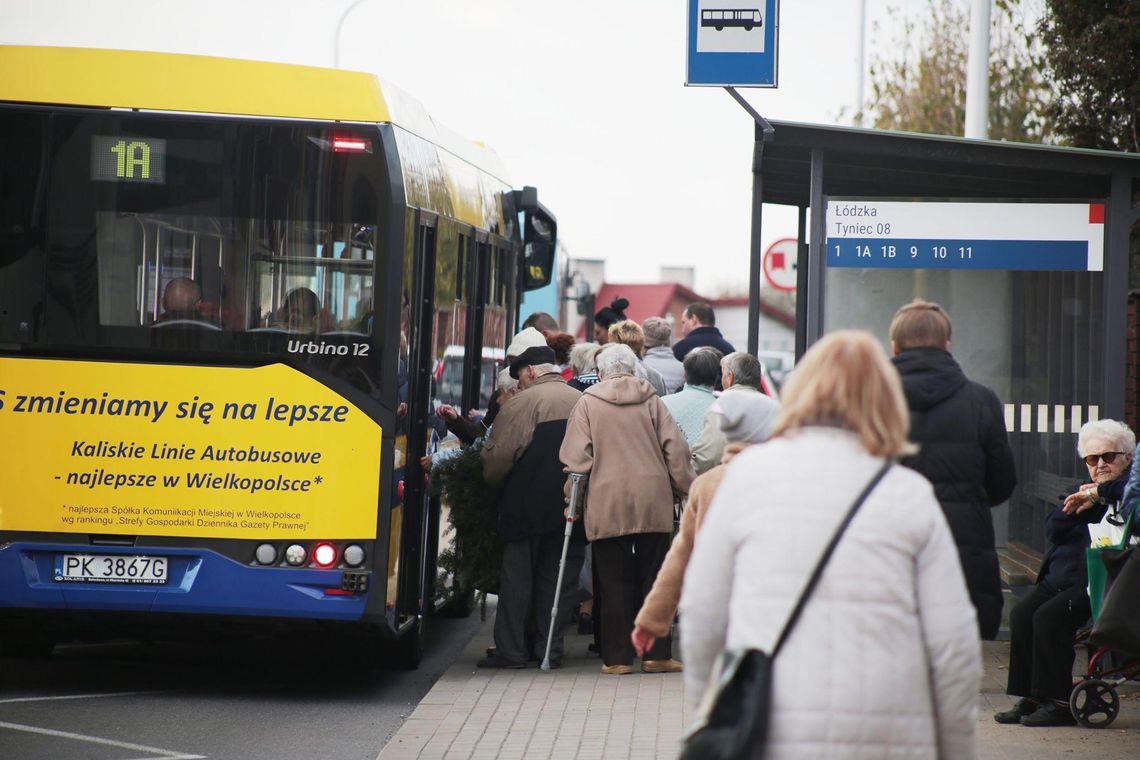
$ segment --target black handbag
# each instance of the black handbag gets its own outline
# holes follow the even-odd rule
[[[721,659],[720,675],[714,689],[711,704],[702,711],[705,717],[697,722],[686,735],[680,756],[681,760],[743,760],[757,756],[756,748],[763,746],[767,739],[770,717],[773,661],[792,630],[841,538],[860,507],[891,466],[888,460],[878,471],[855,501],[838,527],[815,567],[770,655],[756,648],[738,652],[725,652]]]

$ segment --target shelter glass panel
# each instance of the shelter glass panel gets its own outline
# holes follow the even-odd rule
[[[1020,481],[1007,506],[993,512],[998,543],[1017,542],[1041,552],[1047,548],[1042,525],[1047,511],[1075,481],[1088,477],[1076,454],[1076,433],[1084,423],[1100,417],[1102,369],[1094,359],[1100,355],[1103,323],[1099,306],[1104,287],[1103,273],[1092,271],[1022,271],[950,269],[875,269],[830,267],[825,269],[823,329],[863,328],[880,337],[889,352],[888,327],[897,308],[917,297],[939,303],[953,319],[951,352],[969,378],[993,389],[1002,401]]]

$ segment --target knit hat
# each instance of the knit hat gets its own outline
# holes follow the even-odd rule
[[[512,361],[509,368],[509,373],[511,377],[517,380],[522,368],[529,366],[548,364],[555,364],[556,358],[555,351],[544,344],[541,346],[537,346],[528,348]]]
[[[779,410],[779,404],[763,393],[743,391],[727,391],[719,396],[710,408],[715,413],[720,414],[720,427],[729,443],[738,442],[751,444],[764,442],[770,435],[774,427]]]
[[[529,327],[516,334],[506,352],[508,358],[521,356],[527,348],[538,347],[547,347],[547,341],[545,336],[539,331],[533,327]]]

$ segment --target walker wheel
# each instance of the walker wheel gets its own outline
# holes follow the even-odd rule
[[[1101,679],[1088,679],[1075,686],[1070,697],[1070,708],[1073,716],[1080,725],[1087,728],[1106,728],[1113,722],[1119,713],[1120,705],[1117,691],[1113,685]]]

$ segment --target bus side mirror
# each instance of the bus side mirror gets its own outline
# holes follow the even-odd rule
[[[539,202],[536,187],[526,186],[521,190],[512,191],[505,196],[508,201],[507,207],[512,215],[520,212],[524,214],[522,241],[523,245],[523,291],[530,291],[546,286],[552,281],[557,240],[557,222],[553,214]]]
[[[533,211],[526,212],[524,231],[524,255],[523,259],[524,277],[523,287],[525,291],[531,291],[548,285],[552,279],[554,264],[556,240],[556,222],[541,206]]]

